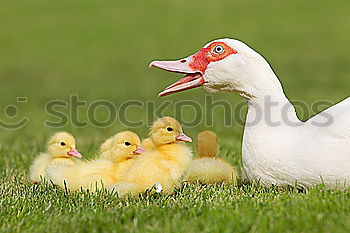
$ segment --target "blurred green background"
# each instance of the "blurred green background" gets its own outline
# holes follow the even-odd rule
[[[70,121],[65,127],[51,128],[44,126],[45,120],[55,120],[45,110],[46,103],[52,100],[68,100],[73,93],[89,104],[97,100],[108,100],[117,106],[128,100],[155,101],[157,107],[165,101],[173,101],[166,114],[173,115],[173,103],[184,100],[192,100],[204,105],[205,93],[201,88],[158,99],[157,94],[166,86],[178,79],[179,75],[148,68],[149,62],[156,59],[178,59],[196,52],[207,42],[217,38],[228,37],[242,40],[259,52],[268,60],[280,79],[290,100],[304,100],[307,106],[319,100],[338,102],[349,95],[350,79],[350,13],[350,4],[349,0],[321,1],[317,0],[271,1],[248,0],[244,1],[162,0],[135,1],[123,0],[62,0],[58,1],[40,0],[1,0],[0,15],[0,119],[4,122],[16,122],[25,116],[31,120],[25,127],[17,130],[0,129],[0,170],[6,174],[5,179],[20,174],[25,177],[29,165],[36,154],[45,149],[45,143],[49,135],[58,130],[68,130],[77,137],[79,149],[86,155],[94,154],[102,141],[119,130],[128,128],[118,120],[111,126],[103,128],[91,125],[77,129]],[[224,112],[218,108],[214,112],[212,129],[218,133],[225,157],[240,167],[240,153],[242,126],[224,127]],[[147,122],[151,121],[146,109],[130,108],[127,117],[133,121],[143,120]],[[243,100],[235,94],[215,94],[213,100],[228,100],[234,105]],[[200,130],[207,128],[204,120],[197,125],[185,127],[185,131],[194,138]],[[13,118],[6,116],[5,110],[10,104],[18,107],[18,114]],[[194,118],[192,109],[186,109],[182,121],[190,121]],[[142,136],[146,136],[148,125],[132,129]],[[102,120],[109,116],[104,108],[96,112],[98,119]],[[87,107],[82,107],[79,111],[80,120],[87,120]],[[28,97],[28,103],[16,103],[17,97]],[[306,120],[310,115],[298,110],[298,115]],[[244,117],[244,107],[240,115]],[[65,112],[70,113],[68,107]]]
[[[276,1],[266,2],[254,0],[244,1],[106,1],[79,0],[69,1],[24,0],[19,2],[2,0],[0,12],[0,76],[2,83],[0,87],[0,108],[5,109],[8,104],[16,104],[16,98],[20,96],[28,97],[28,104],[18,104],[19,112],[18,119],[27,115],[31,121],[25,128],[40,133],[50,130],[43,126],[43,122],[48,119],[52,119],[45,111],[45,104],[51,100],[69,100],[69,95],[76,94],[89,104],[96,100],[107,100],[119,105],[126,100],[157,101],[157,106],[163,101],[193,100],[203,103],[205,94],[200,88],[157,100],[157,93],[181,76],[147,68],[148,63],[155,59],[177,59],[196,52],[207,42],[217,38],[226,37],[237,38],[247,43],[266,57],[279,77],[289,98],[293,100],[301,100],[309,104],[321,99],[337,102],[347,96],[350,72],[350,58],[349,1],[343,0],[330,2],[324,1]],[[221,126],[223,121],[222,112],[218,109],[214,111],[215,128],[222,133],[241,133],[241,129],[234,127],[225,130]],[[79,129],[70,128],[70,123],[66,128],[89,137],[102,132],[111,131],[115,129],[100,129],[92,126]],[[146,120],[145,109],[132,108],[128,117],[134,120]],[[242,99],[237,96],[230,94],[213,95],[216,100],[226,99],[234,104]],[[21,135],[21,130],[11,132],[1,129],[1,135]],[[86,108],[80,108],[82,120],[86,117]],[[3,121],[15,122],[16,119],[7,119],[5,115],[0,115]],[[97,114],[101,114],[101,121],[106,115],[102,108]],[[194,132],[206,126],[200,124]],[[113,127],[119,129],[118,120]],[[184,118],[189,120],[194,117],[190,115]]]

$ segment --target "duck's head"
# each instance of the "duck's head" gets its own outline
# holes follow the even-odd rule
[[[141,143],[139,136],[135,133],[130,131],[125,131],[118,133],[105,141],[101,146],[101,153],[112,153],[113,157],[116,157],[110,159],[117,159],[122,155],[123,155],[130,158],[136,155],[138,155],[145,151],[144,150],[140,145]]]
[[[168,71],[186,74],[183,78],[171,85],[159,94],[159,97],[201,86],[207,91],[212,93],[228,91],[234,92],[238,92],[242,95],[248,98],[255,94],[255,89],[265,88],[267,82],[274,81],[268,80],[262,76],[267,76],[274,75],[266,60],[259,54],[242,42],[234,39],[220,39],[208,43],[198,52],[186,58],[174,61],[154,61],[150,63],[149,67],[157,67]]]
[[[52,136],[48,144],[48,151],[50,155],[55,158],[62,157],[68,157],[66,158],[72,157],[81,158],[82,156],[78,151],[76,148],[76,144],[75,139],[72,135],[66,132],[59,132]]]
[[[155,146],[159,146],[161,145],[179,142],[192,142],[191,138],[184,134],[181,126],[179,122],[175,119],[171,117],[164,117],[155,121],[152,126],[150,132],[150,136]]]

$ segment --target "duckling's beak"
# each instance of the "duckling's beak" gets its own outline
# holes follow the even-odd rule
[[[82,156],[77,149],[73,148],[71,148],[71,149],[68,153],[67,151],[67,155],[74,157],[81,158],[82,158]]]
[[[137,146],[137,147],[135,151],[133,151],[134,156],[135,155],[138,155],[146,151],[145,150],[145,149],[138,145]]]
[[[192,139],[188,136],[183,133],[180,134],[180,135],[176,137],[176,140],[186,142],[192,142]]]

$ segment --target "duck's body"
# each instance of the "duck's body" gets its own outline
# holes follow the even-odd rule
[[[242,158],[244,170],[249,179],[265,185],[297,185],[305,188],[324,183],[327,187],[348,187],[350,183],[350,102],[349,98],[304,122],[299,120],[292,105],[284,94],[282,86],[266,60],[259,54],[240,41],[229,39],[221,39],[207,44],[203,49],[194,55],[178,61],[164,62],[154,62],[150,65],[167,70],[185,73],[193,78],[184,78],[163,91],[160,96],[202,85],[208,92],[236,92],[248,100],[248,110],[244,132],[242,148]]]
[[[350,121],[345,117],[350,115],[350,103],[348,98],[340,103],[317,115],[305,122],[298,121],[294,111],[289,113],[290,118],[294,118],[293,123],[299,125],[294,127],[284,122],[280,118],[281,126],[272,127],[263,120],[255,125],[245,127],[242,149],[242,158],[243,164],[247,177],[252,180],[259,181],[264,184],[294,185],[296,184],[303,187],[309,187],[313,185],[323,183],[329,187],[349,185],[345,182],[350,179]],[[255,118],[256,111],[250,102],[247,120]],[[276,108],[277,116],[281,113],[281,109]],[[274,118],[278,121],[278,116]]]

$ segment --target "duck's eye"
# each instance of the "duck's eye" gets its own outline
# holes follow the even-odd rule
[[[62,146],[66,146],[66,143],[64,142],[60,142],[61,147]]]
[[[171,132],[172,130],[173,132],[173,128],[169,127],[168,126],[167,131]]]
[[[220,54],[224,52],[224,47],[222,45],[218,45],[214,47],[213,52],[216,54]]]
[[[127,146],[130,146],[132,144],[129,142],[125,142],[126,147]]]

